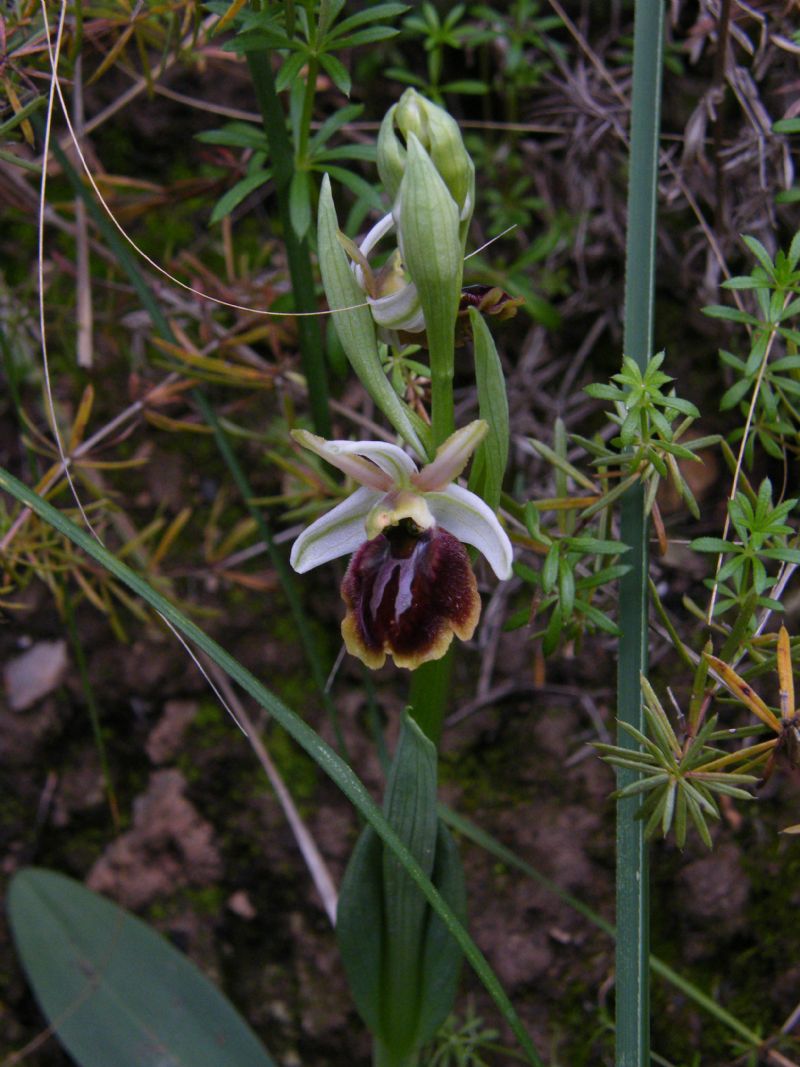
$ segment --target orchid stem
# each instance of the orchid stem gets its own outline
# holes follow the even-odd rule
[[[412,675],[409,698],[411,715],[429,739],[438,747],[441,737],[450,684],[453,659],[453,647],[439,660],[422,664]]]

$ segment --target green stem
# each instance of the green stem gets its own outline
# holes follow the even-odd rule
[[[412,675],[409,695],[410,713],[428,738],[438,747],[442,731],[444,714],[446,709],[453,663],[453,647],[439,660],[423,664]]]
[[[660,0],[636,0],[635,11],[630,170],[625,297],[624,351],[644,370],[652,350],[656,221],[657,176],[664,10]],[[635,818],[641,802],[634,796],[617,801],[616,1067],[639,1067],[649,1060],[649,903],[648,856],[642,821]],[[631,548],[626,560],[632,567],[620,582],[620,629],[618,685],[618,720],[645,730],[640,683],[647,664],[647,524],[642,486],[636,485],[622,497],[620,539]],[[636,779],[636,771],[618,770],[618,788],[623,788]],[[617,743],[629,748],[635,744],[620,726]]]
[[[442,354],[435,350],[432,343],[430,352],[431,366],[431,419],[434,449],[438,447],[449,436],[454,432],[453,369],[452,353],[446,351]]]
[[[325,437],[331,436],[327,380],[321,330],[317,318],[306,314],[318,310],[308,241],[297,237],[292,226],[290,214],[290,189],[294,168],[294,151],[287,131],[285,115],[277,94],[268,54],[264,52],[247,52],[247,58],[253,84],[270,147],[270,157],[293,295],[295,311],[303,313],[297,320],[298,337],[303,368],[307,381],[312,419],[316,432]]]

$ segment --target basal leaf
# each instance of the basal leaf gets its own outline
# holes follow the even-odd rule
[[[28,867],[15,874],[8,893],[8,915],[16,946],[37,999],[71,1057],[84,1067],[220,1067],[223,1048],[225,1067],[275,1067],[274,1062],[233,1006],[193,964],[143,921],[73,880],[53,871]]]

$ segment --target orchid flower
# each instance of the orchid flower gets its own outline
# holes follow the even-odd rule
[[[479,549],[501,581],[511,577],[512,545],[493,511],[475,494],[454,483],[489,429],[486,422],[478,419],[452,434],[439,448],[433,461],[420,469],[398,445],[374,441],[327,441],[303,429],[292,431],[295,440],[359,482],[361,487],[302,532],[293,545],[290,563],[299,573],[353,552],[341,589],[347,610],[341,627],[346,649],[372,669],[382,666],[388,653],[397,665],[411,669],[445,655],[454,634],[463,640],[472,638],[480,613],[480,595],[464,543]]]
[[[374,320],[383,330],[416,333],[425,330],[425,321],[416,286],[409,279],[404,269],[400,250],[396,248],[378,271],[373,271],[368,260],[369,255],[381,239],[396,227],[395,216],[390,212],[383,216],[370,230],[359,245],[340,233],[339,240],[352,261],[352,269],[357,283],[365,293]]]

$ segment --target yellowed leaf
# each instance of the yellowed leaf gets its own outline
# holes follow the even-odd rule
[[[209,434],[213,433],[213,429],[207,426],[185,420],[173,419],[169,417],[153,411],[146,411],[145,416],[146,420],[157,428],[173,432],[189,432],[201,434]]]
[[[232,0],[230,7],[216,24],[214,28],[214,34],[221,32],[232,20],[245,4],[248,0]]]
[[[780,688],[781,715],[785,719],[793,719],[796,713],[792,666],[790,641],[788,632],[785,626],[781,626],[778,636],[777,651],[777,666]]]
[[[18,114],[22,109],[22,105],[12,83],[7,78],[3,78],[2,83],[9,101],[15,114]],[[20,128],[27,144],[32,148],[34,147],[34,137],[32,125],[28,119],[23,119],[20,123]]]
[[[99,79],[114,63],[119,55],[125,47],[133,32],[135,27],[132,23],[123,31],[109,52],[86,84],[90,85]]]
[[[759,695],[730,666],[720,659],[709,654],[705,654],[711,670],[726,689],[752,711],[756,716],[776,733],[781,733],[781,723]]]
[[[83,438],[84,433],[89,420],[94,399],[94,390],[93,385],[89,382],[84,391],[70,433],[68,448],[68,452],[72,453]]]
[[[148,561],[148,566],[153,569],[157,567],[166,555],[170,548],[190,517],[192,512],[191,508],[185,506],[176,516],[164,533],[158,545]]]

